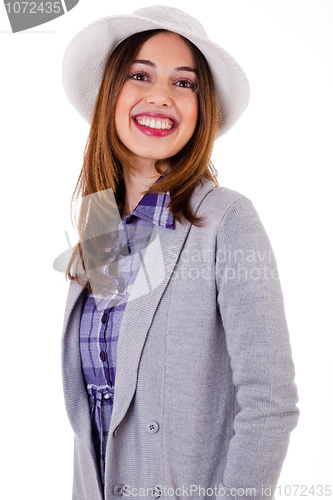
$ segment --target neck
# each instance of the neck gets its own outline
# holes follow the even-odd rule
[[[125,167],[123,170],[123,174],[126,192],[125,199],[125,204],[124,213],[122,214],[122,218],[130,214],[138,204],[144,195],[144,192],[151,187],[154,182],[161,176],[154,168],[141,168],[131,172]]]

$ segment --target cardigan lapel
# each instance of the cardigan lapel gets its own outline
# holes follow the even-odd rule
[[[142,350],[152,321],[159,302],[169,281],[191,225],[187,220],[182,225],[176,221],[174,231],[158,226],[154,227],[157,234],[153,232],[145,253],[143,261],[124,312],[119,334],[117,352],[117,364],[113,410],[111,419],[110,434],[114,431],[126,414],[136,389],[138,368]],[[197,184],[191,199],[192,208],[195,214],[204,197],[214,188],[214,182],[203,179],[203,186]],[[167,253],[172,245],[173,262],[168,259],[167,269],[164,264]]]
[[[187,236],[191,224],[186,220],[182,225],[176,221],[174,231],[156,225],[146,249],[140,270],[133,286],[130,297],[125,309],[120,328],[117,351],[117,364],[114,400],[110,429],[111,434],[124,417],[128,409],[135,392],[139,362],[145,341],[158,304],[169,281]],[[68,416],[74,431],[93,456],[95,455],[90,429],[90,416],[88,400],[82,372],[79,344],[79,333],[81,313],[84,295],[82,287],[77,282],[72,282],[69,289],[65,312],[62,341],[62,369],[65,400]],[[214,182],[202,179],[203,186],[199,183],[196,187],[191,198],[191,205],[194,213],[198,211],[199,206],[207,194],[214,189]],[[168,250],[171,246],[174,259],[166,268],[164,264]]]

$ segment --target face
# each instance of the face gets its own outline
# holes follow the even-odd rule
[[[196,127],[198,116],[197,78],[195,61],[189,46],[178,34],[162,32],[149,38],[142,46],[132,64],[126,81],[122,89],[116,106],[115,121],[118,137],[129,150],[136,155],[137,162],[145,162],[153,165],[155,161],[171,157],[178,153],[188,142],[192,136]]]

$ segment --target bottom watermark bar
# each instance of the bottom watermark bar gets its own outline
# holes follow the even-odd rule
[[[123,495],[126,496],[136,497],[153,496],[158,493],[158,496],[171,497],[214,497],[212,498],[221,497],[237,497],[252,498],[260,496],[261,497],[272,497],[272,492],[271,487],[263,487],[259,489],[255,488],[233,488],[227,489],[222,486],[217,486],[205,488],[199,485],[194,485],[177,487],[175,488],[158,485],[153,487],[141,488],[130,487],[129,485],[123,485]]]
[[[167,497],[201,497],[205,498],[209,497],[216,498],[240,498],[249,499],[258,498],[262,499],[267,498],[272,498],[273,493],[276,497],[322,497],[329,497],[332,493],[332,485],[278,485],[274,493],[271,486],[262,486],[259,488],[227,488],[220,485],[206,488],[196,484],[188,486],[170,487],[160,485],[144,488],[132,487],[129,485],[122,485],[122,494],[126,497],[148,497],[155,496],[156,499],[160,496]]]

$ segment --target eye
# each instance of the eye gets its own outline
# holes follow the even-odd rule
[[[197,86],[192,80],[188,78],[186,78],[178,80],[175,84],[176,85],[183,88],[189,88],[193,90],[194,91],[196,90]]]
[[[131,79],[139,81],[144,81],[148,79],[149,77],[148,73],[140,71],[132,73],[131,73],[128,78]]]

